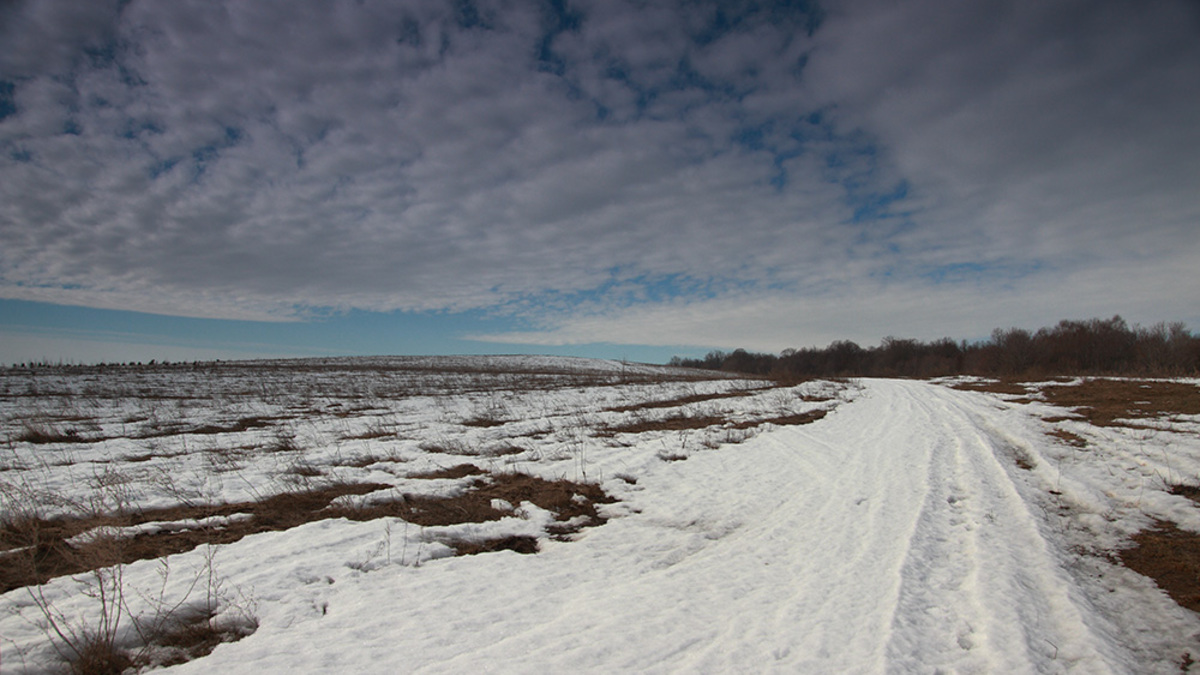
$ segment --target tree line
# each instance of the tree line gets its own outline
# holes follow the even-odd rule
[[[928,377],[952,375],[1008,376],[1109,375],[1167,376],[1196,375],[1200,370],[1200,338],[1190,333],[1182,322],[1160,323],[1150,327],[1130,326],[1118,315],[1110,319],[1064,320],[1055,326],[1031,332],[1022,328],[996,329],[989,339],[971,343],[944,338],[930,342],[886,336],[878,346],[865,348],[851,341],[836,341],[824,348],[786,349],[778,355],[755,353],[740,349],[728,353],[716,350],[699,359],[673,357],[669,365],[787,378],[832,377]]]

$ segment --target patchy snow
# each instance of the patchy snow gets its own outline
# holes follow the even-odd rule
[[[233,523],[248,521],[253,517],[249,514],[235,514],[228,516],[213,516],[197,519],[186,519],[175,521],[153,521],[125,527],[107,526],[97,527],[65,539],[64,543],[72,547],[78,547],[102,540],[112,540],[131,539],[139,536],[166,533],[176,533],[188,530],[211,529],[221,529]]]
[[[454,494],[470,488],[473,477],[427,479],[421,474],[469,462],[484,470],[599,482],[617,501],[600,507],[608,522],[561,539],[546,535],[555,515],[531,503],[493,502],[503,519],[425,528],[391,517],[361,523],[332,518],[171,557],[167,581],[160,561],[141,561],[122,569],[134,615],[145,597],[183,598],[201,574],[220,577],[221,612],[255,616],[257,631],[200,659],[166,669],[178,673],[349,672],[1005,672],[1178,672],[1185,652],[1200,657],[1200,617],[1177,605],[1149,580],[1113,562],[1110,553],[1157,517],[1200,533],[1200,508],[1166,489],[1169,482],[1200,478],[1200,439],[1163,421],[1161,429],[1098,428],[1063,417],[1064,409],[918,381],[868,380],[777,388],[742,379],[578,383],[534,389],[510,387],[519,377],[471,388],[454,376],[441,394],[429,385],[402,396],[363,394],[362,382],[338,391],[302,382],[239,399],[157,406],[158,420],[219,426],[254,416],[273,420],[270,427],[166,436],[116,434],[117,420],[145,416],[149,403],[135,395],[92,405],[96,443],[10,444],[6,483],[44,496],[43,512],[87,499],[88,490],[124,479],[123,498],[142,507],[180,504],[180,499],[237,502],[330,479],[389,484],[393,490],[342,499],[367,503],[383,494]],[[55,661],[30,594],[18,589],[2,597],[0,652],[5,672],[39,672]],[[66,617],[86,616],[94,603],[70,577],[46,583],[43,597]],[[509,551],[455,557],[450,542],[537,536],[541,552],[528,556]],[[703,428],[605,433],[633,422],[712,417],[727,422]],[[800,426],[746,424],[813,410],[828,410],[824,419]],[[521,358],[521,368],[576,369],[576,360]],[[1056,428],[1087,438],[1092,448],[1084,451],[1046,433]],[[627,363],[590,364],[591,372],[621,373]]]

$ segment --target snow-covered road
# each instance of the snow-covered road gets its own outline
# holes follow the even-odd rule
[[[254,537],[222,550],[222,571],[260,595],[258,633],[177,668],[178,672],[800,672],[807,673],[942,672],[1166,672],[1178,661],[1177,638],[1163,638],[1162,644],[1131,644],[1131,636],[1157,626],[1191,636],[1200,625],[1146,584],[1112,597],[1137,597],[1128,626],[1121,628],[1099,582],[1088,580],[1067,538],[1057,535],[1030,467],[1046,437],[1030,415],[979,395],[921,382],[867,381],[861,394],[814,425],[775,428],[746,442],[648,468],[616,507],[620,515],[571,542],[546,541],[537,556],[502,553],[437,560],[417,568],[396,566],[350,575],[339,555],[321,542],[333,532],[367,532],[378,525],[314,523],[294,531]],[[282,552],[268,567],[259,563],[277,544]],[[308,555],[288,547],[308,540]],[[258,557],[237,549],[254,545]]]

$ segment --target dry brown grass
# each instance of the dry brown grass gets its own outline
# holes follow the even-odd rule
[[[187,429],[184,433],[205,435],[242,432],[252,429],[271,427],[275,422],[287,418],[279,417],[253,416],[251,417],[244,417],[228,424],[207,424]]]
[[[747,429],[752,428],[766,424],[772,424],[780,426],[786,426],[810,424],[824,418],[828,414],[828,410],[824,409],[818,409],[799,413],[769,418],[761,420],[742,422],[732,426],[736,429]]]
[[[517,445],[506,443],[501,443],[489,446],[485,448],[484,455],[490,457],[510,456],[527,452],[526,448]]]
[[[502,500],[514,505],[529,502],[556,514],[556,520],[562,525],[551,528],[551,534],[561,535],[577,531],[583,527],[602,524],[606,520],[596,511],[596,504],[613,502],[598,485],[568,481],[564,479],[550,481],[527,474],[513,473],[485,474],[472,465],[466,464],[420,476],[426,478],[458,478],[477,475],[469,490],[455,497],[440,497],[405,494],[398,498],[361,506],[331,508],[324,511],[331,517],[343,517],[353,520],[363,521],[386,517],[397,517],[416,525],[437,526],[497,520],[512,513],[493,507],[493,500]],[[566,523],[578,518],[574,526]]]
[[[704,415],[690,416],[679,414],[656,420],[639,420],[624,424],[605,427],[596,431],[596,436],[612,436],[623,433],[630,433],[634,434],[658,431],[682,431],[702,429],[725,424],[727,419],[721,417]]]
[[[1002,379],[979,382],[966,382],[955,384],[953,388],[969,391],[974,391],[1007,395],[1025,395],[1029,393],[1029,389],[1027,385],[1019,381],[1013,380]]]
[[[376,483],[336,484],[309,490],[287,492],[253,502],[147,510],[133,514],[48,519],[32,518],[7,522],[0,529],[0,561],[0,592],[44,583],[52,578],[186,552],[203,545],[229,544],[252,534],[289,529],[316,520],[342,517],[359,522],[394,516],[416,525],[433,526],[496,520],[512,514],[494,507],[493,500],[503,500],[513,505],[528,501],[554,513],[559,524],[549,529],[551,535],[562,536],[606,521],[596,510],[596,504],[613,502],[598,485],[559,480],[551,481],[524,474],[487,474],[473,465],[465,464],[415,477],[430,478],[458,478],[477,475],[469,490],[455,497],[400,495],[363,506],[331,505],[340,497],[383,491],[391,486]],[[121,540],[118,545],[103,537],[94,542],[70,545],[67,540],[98,527],[125,527],[152,522],[170,522],[247,513],[248,517],[216,526],[137,534]]]
[[[91,640],[80,645],[77,653],[72,654],[73,658],[68,663],[68,671],[74,675],[120,675],[130,669],[141,665],[134,656],[124,650],[118,649],[102,640]]]
[[[1071,446],[1078,448],[1082,448],[1088,446],[1088,441],[1084,438],[1076,434],[1060,429],[1055,429],[1047,432],[1047,434],[1060,440]]]
[[[340,436],[344,440],[375,440],[385,438],[395,438],[397,435],[396,430],[377,425],[369,427],[366,431]]]
[[[488,472],[472,464],[463,463],[452,467],[439,469],[431,471],[409,474],[407,478],[424,479],[457,479],[473,475],[481,475]]]
[[[23,423],[23,429],[12,440],[34,444],[44,444],[70,442],[87,442],[77,429],[73,428],[62,430],[58,429],[51,425],[37,421],[27,420]]]
[[[1139,533],[1133,537],[1134,546],[1119,552],[1120,561],[1132,570],[1150,578],[1181,606],[1200,613],[1200,535],[1178,529],[1175,524],[1167,521],[1157,520],[1154,528]]]
[[[1179,414],[1200,415],[1200,388],[1192,384],[1159,380],[1134,380],[1095,378],[1072,384],[1052,384],[1040,388],[1047,401],[1057,406],[1074,409],[1081,419],[1098,426],[1142,427],[1135,420],[1150,420]],[[1118,552],[1120,562],[1134,571],[1150,578],[1181,606],[1200,613],[1200,535],[1181,530],[1172,522],[1156,519],[1153,527],[1138,533],[1132,539],[1133,546]],[[1087,439],[1057,428],[1048,433],[1075,447],[1086,447]],[[1200,487],[1177,485],[1172,487],[1172,492],[1200,501]],[[1060,421],[1066,418],[1053,418],[1048,421]]]
[[[149,509],[135,513],[66,517],[46,519],[28,518],[7,522],[0,526],[0,551],[8,552],[0,566],[0,592],[42,583],[59,576],[76,574],[99,568],[158,558],[192,550],[202,545],[231,543],[253,533],[290,528],[320,518],[316,515],[338,497],[376,491],[390,487],[382,484],[339,484],[309,491],[284,493],[255,502]],[[229,523],[225,526],[136,535],[123,540],[115,547],[109,539],[71,546],[66,540],[99,527],[126,527],[152,522],[169,522],[239,514],[250,514],[253,518]]]
[[[280,417],[253,416],[240,418],[226,424],[212,424],[190,425],[177,421],[158,421],[127,437],[141,440],[158,439],[184,435],[212,435],[230,433],[240,433],[245,431],[273,426],[275,422],[288,418]],[[34,444],[70,443],[98,443],[126,436],[116,437],[95,433],[99,428],[98,424],[88,418],[93,424],[93,433],[84,433],[78,426],[60,427],[51,421],[36,419],[26,420],[21,431],[13,435],[12,441]]]
[[[682,414],[676,414],[662,419],[652,420],[639,420],[620,425],[614,425],[598,429],[595,434],[601,437],[611,437],[622,433],[669,432],[688,431],[720,427],[735,430],[744,430],[756,428],[765,424],[783,426],[808,424],[820,420],[828,414],[829,409],[817,409],[803,412],[761,419],[747,420],[734,423],[723,417],[708,415],[686,416]]]
[[[696,394],[674,398],[642,402],[635,404],[610,408],[606,411],[613,412],[632,412],[640,410],[680,407],[684,405],[701,402],[730,398],[746,397],[754,393],[753,389],[740,391],[708,394]]]
[[[212,609],[202,607],[200,610],[172,617],[152,635],[147,636],[154,646],[170,650],[170,654],[155,665],[166,667],[181,664],[208,655],[220,644],[235,641],[253,630],[257,625],[250,625],[241,629],[231,626],[221,626],[214,622],[215,615]]]
[[[469,555],[506,550],[510,550],[518,553],[527,554],[537,553],[539,549],[537,539],[531,536],[523,535],[515,535],[479,542],[455,542],[453,547],[458,555]]]
[[[1134,426],[1122,420],[1159,418],[1178,414],[1195,415],[1200,414],[1200,389],[1194,384],[1159,380],[1134,380],[1088,379],[1080,383],[1071,385],[1050,385],[1041,389],[1047,401],[1057,406],[1073,408],[1091,423],[1100,426]]]
[[[1040,392],[1048,403],[1074,410],[1080,418],[1098,426],[1139,426],[1127,420],[1161,418],[1179,414],[1200,415],[1200,388],[1193,384],[1163,380],[1139,379],[1088,378],[1079,382],[1039,383],[1025,383],[1013,380],[1002,380],[954,385],[959,389],[1009,395],[1030,395]],[[1069,419],[1065,417],[1047,418],[1051,422]],[[1013,402],[1032,402],[1034,398],[1023,398]]]
[[[1174,494],[1186,497],[1199,504],[1200,504],[1200,486],[1179,484],[1172,486],[1171,492]]]
[[[464,426],[482,428],[488,428],[502,426],[508,423],[508,420],[499,417],[495,417],[487,415],[478,415],[465,419],[460,423]]]
[[[1178,415],[1200,415],[1200,389],[1194,384],[1162,380],[1090,378],[1079,382],[1050,383],[1038,386],[1011,381],[959,385],[957,388],[1012,395],[1027,395],[1039,390],[1048,402],[1056,406],[1072,409],[1075,417],[1056,416],[1044,419],[1051,424],[1067,420],[1084,421],[1097,426],[1144,428],[1136,421],[1158,419]],[[1136,572],[1150,578],[1181,606],[1200,613],[1200,535],[1180,529],[1172,522],[1155,518],[1154,526],[1133,536],[1131,546],[1116,553],[1119,562]],[[1089,444],[1085,438],[1061,429],[1052,429],[1048,434],[1074,447],[1083,448]],[[1174,485],[1170,491],[1200,503],[1200,486]],[[1016,462],[1022,469],[1031,469],[1032,465],[1019,457]],[[1189,653],[1182,658],[1185,669],[1193,662]]]
[[[418,446],[422,452],[437,454],[464,455],[477,455],[481,453],[469,444],[462,440],[458,439],[441,439],[423,442]]]
[[[333,465],[358,468],[366,468],[379,463],[401,463],[405,460],[396,455],[384,455],[367,452],[339,458],[333,461]]]

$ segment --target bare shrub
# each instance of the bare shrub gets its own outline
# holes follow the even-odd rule
[[[25,544],[6,555],[5,590],[23,586],[39,616],[35,622],[45,633],[51,645],[72,673],[89,674],[120,673],[152,663],[151,654],[176,633],[175,626],[197,624],[183,608],[195,606],[192,595],[201,591],[205,597],[200,604],[208,615],[208,642],[237,639],[253,630],[250,617],[222,628],[212,621],[224,597],[220,578],[214,568],[212,547],[181,600],[167,601],[165,591],[171,568],[165,556],[160,563],[161,588],[154,598],[129,589],[124,574],[129,561],[148,557],[135,540],[121,530],[131,522],[128,483],[120,474],[99,471],[92,477],[96,495],[91,501],[89,511],[70,519],[47,521],[33,514],[25,514],[20,522],[7,518],[0,536],[7,544],[16,540]],[[46,580],[65,574],[74,574],[79,596],[91,599],[92,611],[86,614],[69,614],[59,608],[47,593]],[[149,609],[136,615],[131,605],[132,593],[149,605]],[[176,663],[201,654],[202,648],[194,648],[174,657]]]

